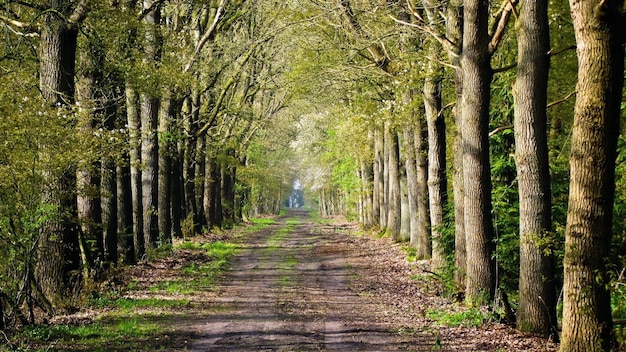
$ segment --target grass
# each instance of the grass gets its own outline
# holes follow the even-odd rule
[[[472,308],[467,310],[451,312],[444,310],[429,309],[426,313],[426,318],[430,319],[435,321],[437,325],[449,327],[456,327],[460,326],[469,327],[476,327],[482,324],[489,319],[488,314],[479,310],[479,309]]]
[[[162,336],[166,330],[157,324],[150,321],[149,317],[130,317],[126,316],[106,321],[97,321],[92,324],[71,326],[67,325],[39,325],[26,327],[17,338],[8,351],[47,351],[51,350],[70,351],[106,351],[123,349],[128,350],[152,350],[146,345],[146,340],[155,340]],[[6,349],[0,348],[3,352]]]
[[[147,308],[164,308],[169,309],[178,308],[186,306],[190,303],[189,300],[184,299],[176,300],[170,300],[150,298],[141,299],[127,298],[110,299],[103,297],[90,299],[89,305],[94,308],[114,308],[120,312],[125,313],[130,313],[136,309]]]

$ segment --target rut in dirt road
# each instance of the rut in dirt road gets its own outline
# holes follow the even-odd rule
[[[334,228],[313,223],[305,210],[292,211],[267,230],[251,236],[248,241],[249,247],[238,255],[222,284],[219,296],[213,304],[215,313],[208,317],[206,322],[196,327],[197,335],[194,341],[190,341],[189,351],[338,351],[431,350],[435,337],[430,334],[399,335],[397,329],[375,319],[373,315],[377,308],[361,295],[350,289],[349,282],[357,277],[354,258],[360,254],[350,252],[340,243],[343,236],[337,236]]]

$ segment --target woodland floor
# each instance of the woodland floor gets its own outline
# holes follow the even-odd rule
[[[292,210],[265,229],[237,238],[244,249],[237,253],[229,269],[218,281],[217,286],[184,294],[189,303],[162,314],[147,309],[149,318],[164,329],[161,333],[125,347],[119,344],[102,346],[103,350],[196,351],[504,351],[557,351],[556,345],[536,337],[521,334],[503,324],[487,322],[477,326],[445,326],[428,317],[427,311],[459,312],[464,310],[463,306],[441,296],[441,283],[419,266],[427,263],[408,263],[401,248],[389,240],[359,235],[357,226],[344,220],[316,221],[305,210]],[[181,299],[181,293],[154,292],[144,289],[180,275],[180,267],[204,260],[192,251],[176,250],[175,255],[147,265],[137,266],[126,274],[125,280],[134,280],[137,289],[126,294],[131,298],[154,297],[161,299]],[[74,345],[64,344],[51,349],[73,351],[88,350],[78,343]],[[205,236],[204,240],[215,240]]]

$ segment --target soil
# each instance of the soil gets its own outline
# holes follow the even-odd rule
[[[190,336],[183,349],[189,351],[486,351],[555,351],[557,346],[537,337],[523,335],[502,324],[488,323],[475,327],[440,327],[424,316],[427,309],[462,310],[462,306],[440,296],[441,289],[438,282],[418,265],[407,263],[400,248],[387,240],[349,234],[358,230],[355,224],[338,219],[324,226],[313,222],[305,210],[293,210],[269,228],[246,238],[247,248],[240,253],[214,296],[200,303],[200,314],[176,323],[183,336]],[[279,230],[291,223],[292,227],[289,231]]]

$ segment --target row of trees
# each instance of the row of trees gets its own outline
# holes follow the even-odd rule
[[[322,71],[328,74],[321,85],[333,84],[341,93],[328,98],[339,100],[327,110],[309,115],[304,129],[327,140],[319,147],[315,138],[302,149],[312,150],[311,164],[322,162],[326,170],[312,169],[308,183],[317,193],[322,211],[353,211],[365,226],[379,226],[397,241],[409,241],[421,259],[430,259],[436,273],[453,266],[456,282],[469,305],[491,304],[501,290],[515,295],[517,329],[553,337],[557,331],[558,292],[562,287],[562,351],[607,351],[614,347],[611,294],[617,276],[624,271],[624,230],[622,218],[613,221],[615,197],[619,216],[625,194],[615,193],[615,169],[624,97],[624,1],[570,1],[570,7],[546,1],[387,1],[375,2],[339,0],[313,3],[307,10],[315,14],[306,44],[326,57],[308,67],[317,75]],[[320,62],[329,62],[320,70]]]
[[[281,56],[284,45],[276,41],[277,35],[289,28],[288,18],[277,18],[282,6],[232,0],[208,1],[129,0],[125,1],[54,0],[39,2],[9,0],[1,4],[2,43],[0,47],[2,71],[0,161],[0,283],[0,329],[34,322],[33,310],[39,307],[51,314],[79,305],[95,279],[111,265],[132,264],[150,257],[156,251],[171,248],[172,237],[189,236],[212,227],[231,225],[253,214],[276,212],[291,191],[294,175],[289,163],[289,140],[293,132],[290,115],[282,113],[288,100],[288,83],[280,75],[287,63]]]

